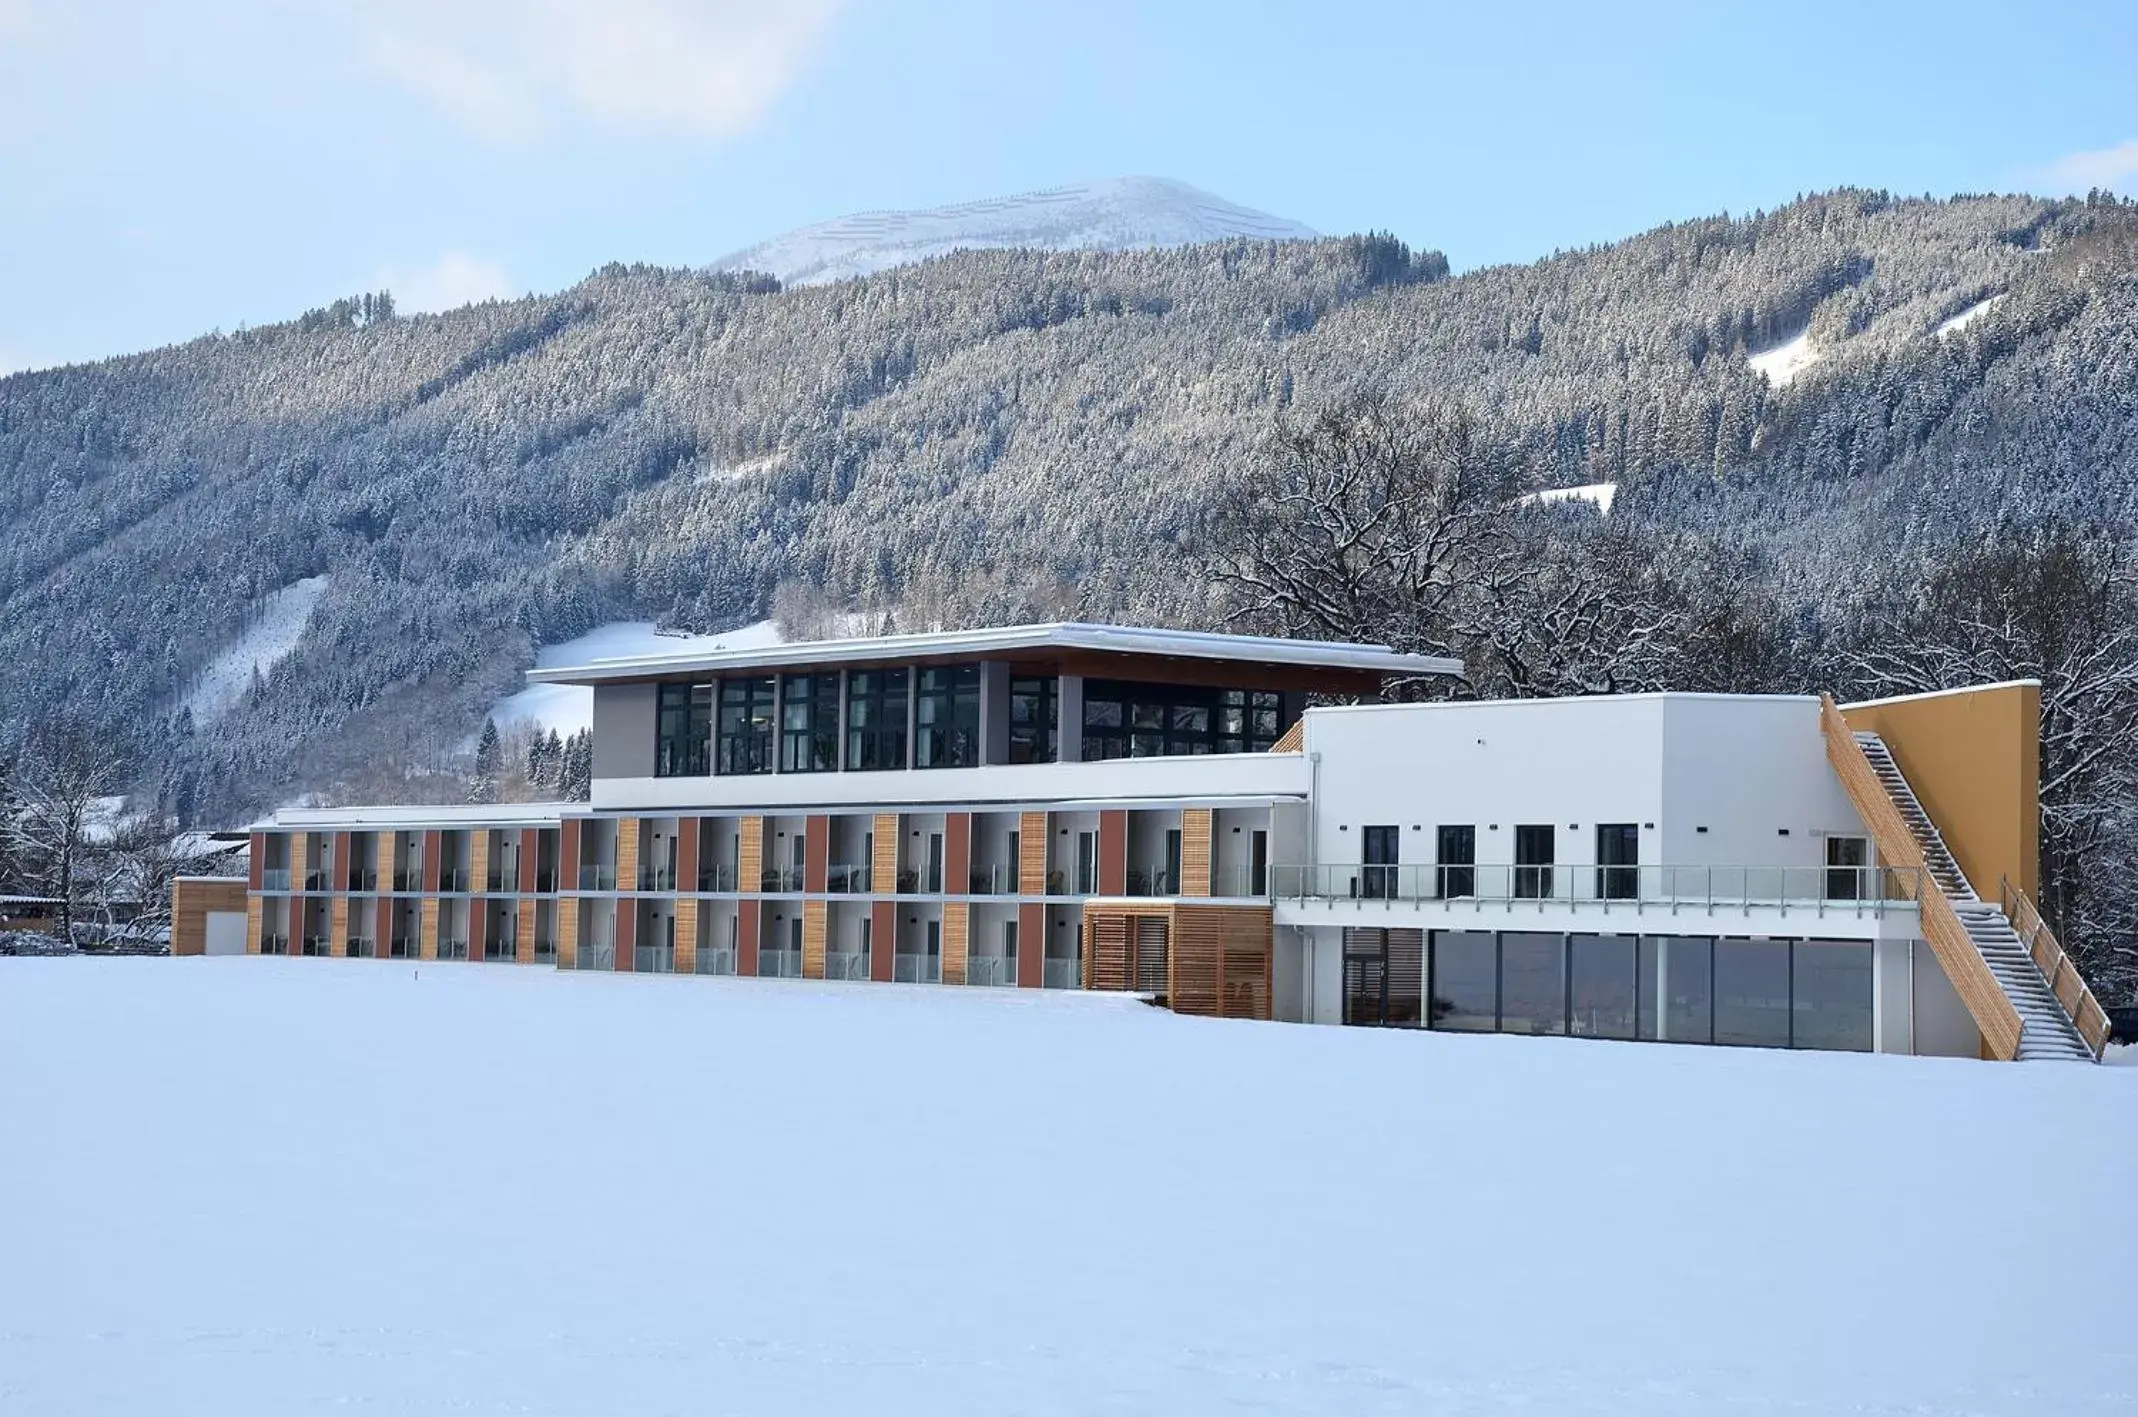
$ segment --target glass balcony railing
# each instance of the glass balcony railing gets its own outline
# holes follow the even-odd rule
[[[468,891],[470,877],[468,871],[464,868],[441,869],[438,889],[442,892],[453,893]]]
[[[802,958],[800,950],[766,949],[759,952],[759,977],[770,978],[800,978],[802,974]]]
[[[833,864],[827,870],[827,888],[829,892],[841,894],[859,894],[869,892],[872,888],[872,864]]]
[[[262,873],[262,889],[266,891],[286,891],[290,890],[291,872],[287,869],[265,869]]]
[[[734,975],[737,971],[736,950],[724,947],[699,950],[696,959],[696,973],[703,975]]]
[[[986,865],[976,864],[969,869],[968,891],[974,895],[1014,895],[1019,893],[1021,885],[1019,868],[1014,864],[1000,864]]]
[[[1127,896],[1136,897],[1155,897],[1172,896],[1178,894],[1178,883],[1175,873],[1162,866],[1132,867],[1126,871]]]
[[[767,868],[762,871],[760,890],[765,893],[795,893],[804,890],[805,869],[797,866]]]
[[[941,963],[939,955],[897,954],[894,958],[893,978],[895,982],[924,983],[939,983],[941,979]]]
[[[665,866],[642,867],[639,872],[637,888],[642,891],[672,891],[676,889],[676,873],[674,868]]]
[[[579,889],[583,891],[601,891],[614,890],[616,886],[616,872],[614,866],[596,865],[582,865],[578,872]]]
[[[1042,984],[1047,989],[1075,989],[1081,987],[1081,975],[1080,962],[1074,958],[1049,958],[1044,961]]]
[[[826,952],[824,979],[839,981],[867,981],[870,977],[869,956],[866,952],[855,951],[851,952]]]
[[[1016,983],[1016,960],[1012,957],[986,956],[970,956],[967,961],[967,984],[971,986],[996,987],[1013,987]]]
[[[701,868],[698,873],[697,891],[711,893],[731,893],[737,890],[737,867],[732,864],[723,863]]]
[[[1874,913],[1915,907],[1916,895],[1929,884],[1917,868],[1857,867],[1531,863],[1479,865],[1285,865],[1270,868],[1271,894],[1278,900],[1372,901],[1542,908],[1555,904],[1607,910],[1616,906],[1812,907]]]

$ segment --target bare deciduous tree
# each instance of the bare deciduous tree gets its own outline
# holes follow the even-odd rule
[[[118,747],[78,724],[57,720],[33,732],[13,775],[13,801],[4,823],[16,872],[31,893],[54,898],[60,937],[71,939],[77,913],[104,909],[100,830],[108,837],[109,801],[124,787],[126,763]]]

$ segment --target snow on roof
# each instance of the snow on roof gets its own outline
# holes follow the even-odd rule
[[[646,654],[592,660],[577,666],[542,666],[528,672],[529,683],[590,683],[670,673],[715,672],[726,669],[984,655],[1023,650],[1071,650],[1404,674],[1460,675],[1463,668],[1459,659],[1400,653],[1384,645],[1307,640],[1069,622],[867,638],[839,639],[680,653]]]
[[[463,828],[496,828],[557,826],[567,809],[584,813],[585,803],[508,803],[504,804],[465,804],[354,806],[323,808],[284,807],[275,811],[271,817],[252,823],[247,830],[267,830],[297,827],[318,829],[420,827]]]
[[[2040,688],[2039,679],[2021,679],[1984,684],[1967,685],[1944,689],[1892,696],[1837,705],[1842,711],[1944,697],[1978,693],[1992,690],[2030,686]]]

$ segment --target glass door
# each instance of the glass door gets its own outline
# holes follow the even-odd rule
[[[1396,895],[1397,866],[1400,848],[1399,827],[1392,825],[1374,825],[1363,827],[1363,866],[1361,880],[1361,894],[1368,899],[1393,899]]]

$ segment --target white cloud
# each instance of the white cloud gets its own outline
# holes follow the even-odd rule
[[[726,138],[751,126],[793,82],[824,39],[839,0],[348,0],[360,17],[368,59],[382,74],[430,100],[454,119],[491,140],[525,139],[575,118],[626,133]]]
[[[404,313],[438,312],[493,298],[510,298],[519,293],[501,264],[458,251],[449,251],[427,266],[413,268],[385,267],[375,272],[370,285],[392,291],[397,311]]]
[[[2111,147],[2068,154],[2029,174],[2028,186],[2054,193],[2083,193],[2092,189],[2127,190],[2138,188],[2138,138]]]

